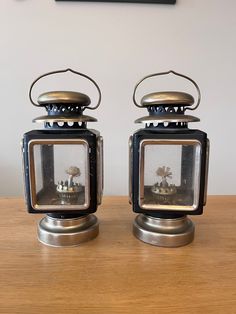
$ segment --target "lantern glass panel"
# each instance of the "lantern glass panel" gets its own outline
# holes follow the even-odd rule
[[[140,179],[140,206],[145,209],[180,210],[195,210],[198,205],[200,185],[200,168],[201,146],[198,141],[160,140],[145,140],[141,142]]]
[[[42,142],[36,141],[36,143],[30,143],[31,182],[32,198],[33,206],[37,209],[67,210],[72,209],[84,209],[88,208],[89,196],[88,146],[86,142],[80,141],[65,143],[59,141],[52,143],[50,141]]]

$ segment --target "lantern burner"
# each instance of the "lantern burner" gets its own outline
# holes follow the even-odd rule
[[[58,194],[61,202],[61,204],[76,204],[78,201],[79,195],[83,190],[83,186],[79,183],[73,181],[74,177],[78,177],[81,173],[79,168],[74,166],[73,166],[66,170],[66,172],[69,176],[68,180],[59,182],[56,188]]]
[[[151,189],[151,190],[154,194],[161,195],[165,196],[172,195],[176,194],[177,190],[174,184],[170,184],[167,182],[167,178],[172,178],[172,172],[171,172],[169,167],[162,166],[164,167],[159,167],[156,172],[157,176],[159,176],[161,177],[161,181],[160,183],[158,182],[153,185]]]

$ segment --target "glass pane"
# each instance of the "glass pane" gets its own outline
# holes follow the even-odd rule
[[[200,161],[200,144],[197,142],[185,145],[178,142],[178,144],[171,143],[165,144],[162,140],[161,144],[151,143],[153,144],[144,143],[142,149],[143,158],[142,163],[141,172],[140,190],[141,204],[146,208],[156,209],[175,210],[192,210],[196,208],[198,204],[199,193]]]
[[[80,205],[85,205],[88,200],[88,171],[87,156],[88,152],[87,145],[83,144],[35,144],[33,147],[33,153],[35,177],[35,200],[37,205],[51,205],[57,208],[63,206],[63,211],[71,206]]]

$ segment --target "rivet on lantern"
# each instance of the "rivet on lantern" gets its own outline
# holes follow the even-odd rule
[[[140,80],[134,88],[133,99],[135,106],[148,109],[149,115],[139,118],[135,122],[145,124],[145,128],[137,131],[130,138],[129,144],[130,156],[130,184],[129,193],[134,212],[139,213],[133,224],[133,232],[136,237],[144,242],[158,246],[171,247],[183,246],[191,242],[194,237],[194,224],[186,215],[197,215],[202,214],[206,199],[209,151],[209,141],[206,134],[199,130],[188,128],[188,123],[200,121],[197,117],[185,114],[186,110],[194,110],[199,106],[201,97],[199,87],[191,78],[173,71],[168,71],[149,75]],[[139,104],[136,100],[136,92],[139,85],[146,79],[167,74],[177,75],[189,81],[197,88],[198,98],[196,103],[190,94],[177,91],[159,91],[143,96]]]
[[[24,165],[25,187],[26,202],[29,213],[46,213],[45,217],[38,224],[38,238],[40,242],[52,246],[74,246],[94,238],[98,235],[99,229],[98,221],[94,213],[101,202],[103,186],[103,141],[98,131],[87,129],[87,122],[98,121],[94,118],[83,114],[85,109],[95,110],[101,103],[101,92],[95,81],[86,75],[69,69],[46,73],[35,80],[31,86],[29,96],[32,103],[38,107],[45,107],[47,114],[34,119],[33,122],[43,122],[45,127],[43,130],[34,130],[24,134],[22,146]],[[91,99],[83,93],[71,91],[51,91],[41,94],[38,98],[37,103],[32,100],[32,90],[35,84],[45,76],[68,72],[68,71],[91,81],[97,89],[99,97],[97,105],[90,107]]]

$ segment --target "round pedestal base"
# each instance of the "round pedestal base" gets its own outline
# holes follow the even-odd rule
[[[177,247],[186,245],[193,241],[194,237],[194,225],[192,221],[185,216],[178,218],[168,219],[151,217],[143,214],[139,214],[135,219],[133,226],[133,234],[139,239],[144,242],[154,245],[164,247]]]
[[[68,219],[62,219],[54,218],[49,216],[45,216],[38,224],[38,237],[39,241],[46,245],[58,247],[67,247],[76,246],[82,243],[90,240],[94,238],[98,235],[99,231],[99,224],[97,219],[95,215],[91,214],[83,217]]]

